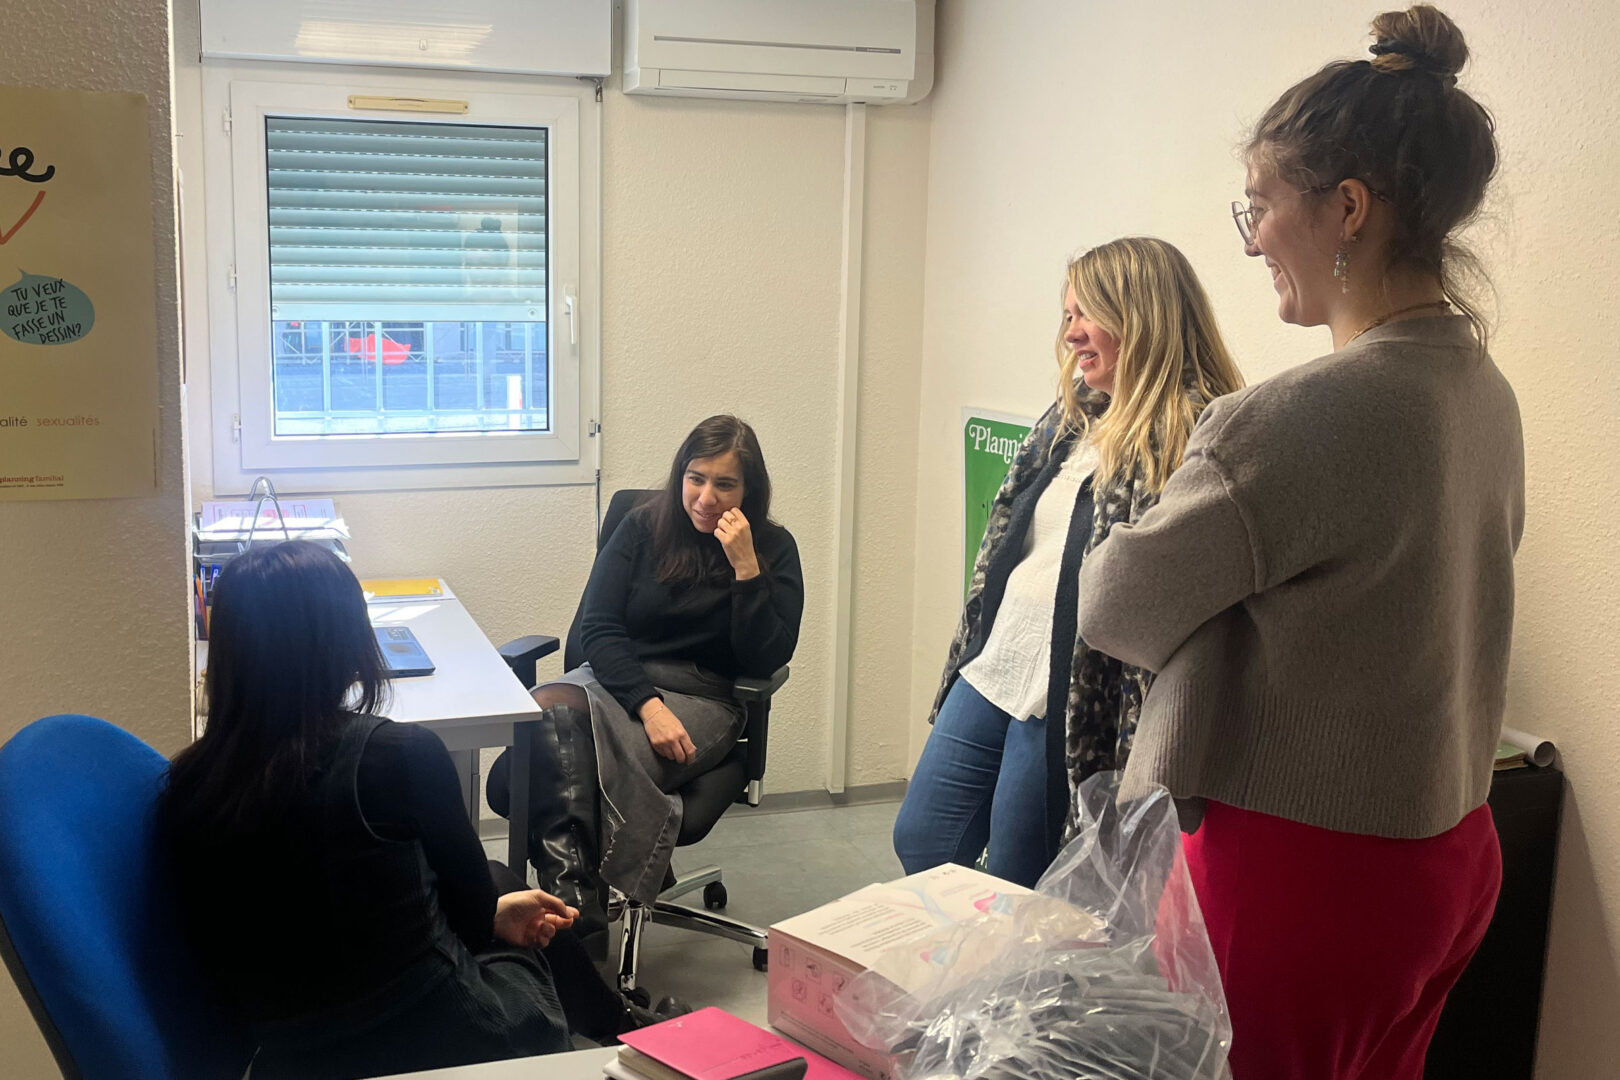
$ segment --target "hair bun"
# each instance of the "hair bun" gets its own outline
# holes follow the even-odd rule
[[[1437,8],[1426,4],[1414,6],[1404,11],[1382,13],[1373,20],[1371,28],[1374,38],[1372,66],[1379,71],[1394,72],[1416,69],[1447,77],[1453,81],[1467,61],[1468,51],[1462,32],[1451,19]]]

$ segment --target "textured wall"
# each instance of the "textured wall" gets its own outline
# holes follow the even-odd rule
[[[1033,413],[1051,400],[1056,302],[1065,255],[1125,233],[1156,233],[1182,246],[1206,282],[1236,355],[1252,380],[1328,350],[1327,333],[1281,326],[1263,267],[1243,257],[1227,207],[1243,190],[1243,171],[1233,151],[1245,126],[1285,87],[1330,58],[1357,54],[1374,7],[1325,9],[1267,0],[1238,9],[1179,0],[1151,5],[1071,5],[1038,0],[942,5],[939,86],[933,99],[924,324],[925,358],[917,490],[958,492],[962,403]],[[1504,160],[1491,215],[1477,233],[1500,292],[1500,327],[1492,349],[1519,394],[1527,433],[1529,522],[1519,561],[1518,614],[1510,680],[1509,723],[1547,734],[1563,748],[1569,780],[1538,1076],[1565,1080],[1613,1076],[1620,1057],[1620,780],[1620,741],[1614,714],[1620,694],[1620,559],[1616,558],[1620,462],[1611,430],[1620,405],[1612,358],[1620,290],[1620,229],[1609,198],[1620,162],[1620,18],[1611,4],[1577,2],[1541,10],[1480,0],[1443,3],[1463,28],[1477,59],[1462,81],[1496,112]],[[919,510],[912,717],[926,707],[959,607],[959,521],[943,525]]]
[[[733,410],[756,426],[771,469],[777,517],[796,533],[806,574],[806,611],[793,677],[773,707],[770,790],[817,789],[825,779],[829,733],[835,551],[835,448],[844,117],[839,109],[738,102],[650,99],[609,93],[605,112],[604,383],[605,488],[653,484],[668,472],[670,453],[693,422],[712,411]],[[869,111],[864,353],[859,438],[856,642],[862,653],[851,712],[849,784],[881,782],[904,775],[904,683],[887,675],[905,665],[912,491],[926,145],[926,110]]]
[[[613,78],[607,85],[603,109],[603,490],[660,484],[675,446],[695,422],[717,411],[734,411],[757,426],[772,473],[776,516],[797,535],[806,571],[807,607],[793,677],[774,705],[769,791],[817,790],[828,767],[835,540],[833,516],[844,116],[833,107],[625,96]],[[869,112],[864,354],[857,505],[855,640],[861,652],[851,710],[848,783],[880,783],[904,776],[906,762],[911,553],[928,125],[926,105]],[[355,565],[362,575],[437,573],[447,578],[492,639],[566,630],[590,566],[592,492],[587,488],[494,488],[341,495],[338,506],[353,528]],[[176,13],[181,161],[186,177],[188,337],[200,355],[208,339],[202,300],[207,270],[201,235],[200,84],[194,14]],[[211,492],[208,370],[198,362],[189,377],[193,490],[199,501]]]
[[[164,0],[124,0],[113,6],[89,0],[57,0],[27,9],[8,4],[0,53],[0,83],[146,94],[149,102],[151,161],[130,163],[129,182],[151,186],[158,352],[135,360],[159,366],[161,484],[158,495],[149,498],[0,504],[0,742],[36,717],[65,710],[100,715],[169,753],[190,737],[190,675],[177,298],[172,170],[168,3]],[[0,1038],[7,1076],[55,1076],[51,1059],[9,978],[0,979]]]

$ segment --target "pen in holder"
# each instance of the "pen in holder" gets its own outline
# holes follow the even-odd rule
[[[194,572],[193,586],[197,641],[208,641],[214,593],[214,587],[219,577],[222,567],[220,563],[200,563]]]

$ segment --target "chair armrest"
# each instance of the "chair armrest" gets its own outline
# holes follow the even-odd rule
[[[788,679],[790,672],[789,667],[784,665],[766,679],[748,678],[735,679],[733,691],[735,699],[745,704],[768,702],[772,696]]]
[[[533,689],[537,679],[537,660],[557,651],[560,646],[558,637],[544,635],[528,635],[508,642],[500,646],[497,651],[525,688]]]
[[[789,678],[789,668],[785,665],[765,679],[746,678],[735,680],[733,687],[734,698],[743,705],[746,719],[742,738],[745,742],[747,789],[736,801],[758,806],[764,792],[762,782],[766,765],[770,704],[773,695]]]

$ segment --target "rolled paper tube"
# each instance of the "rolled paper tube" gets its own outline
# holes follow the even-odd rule
[[[1529,763],[1538,767],[1546,767],[1552,765],[1556,759],[1557,751],[1554,743],[1539,736],[1504,726],[1501,733],[1500,740],[1524,752],[1525,758]]]

